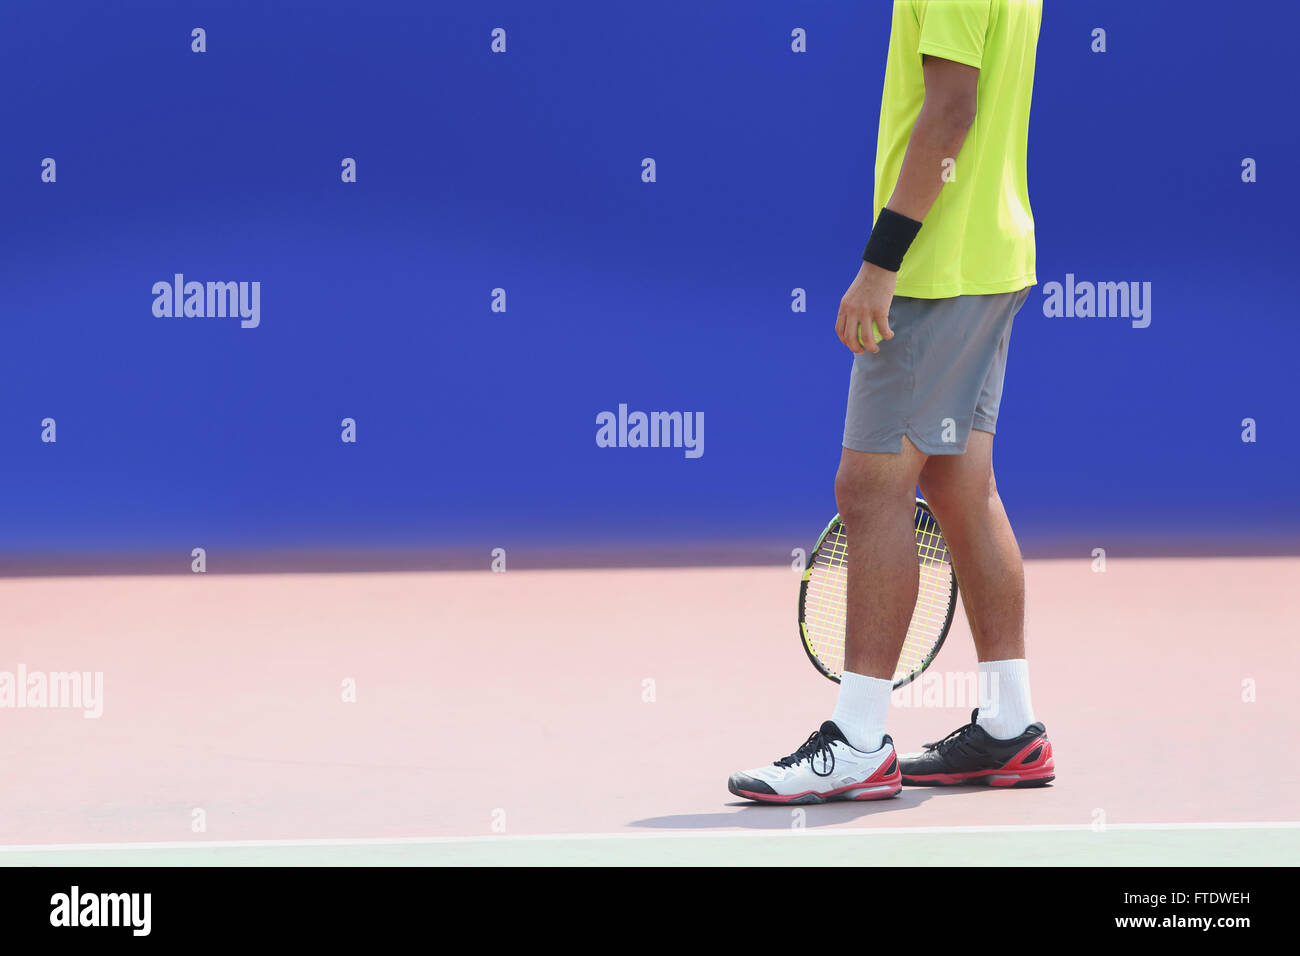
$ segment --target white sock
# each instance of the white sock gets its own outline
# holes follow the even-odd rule
[[[836,707],[831,719],[839,728],[850,745],[858,750],[870,752],[881,748],[892,687],[892,681],[844,671],[842,675]]]
[[[1005,740],[1018,736],[1035,720],[1031,700],[1027,661],[1023,658],[998,661],[982,661],[978,663],[979,707],[977,724],[992,737]]]

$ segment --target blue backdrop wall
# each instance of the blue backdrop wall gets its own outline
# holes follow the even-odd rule
[[[493,546],[688,548],[705,541],[809,543],[830,512],[850,359],[833,335],[834,316],[869,229],[875,135],[890,15],[888,2],[365,2],[55,3],[6,0],[0,22],[4,147],[0,154],[4,347],[0,352],[0,555],[12,571],[39,556],[188,554],[189,549],[484,549]],[[1121,542],[1131,550],[1297,549],[1296,205],[1292,46],[1300,21],[1294,4],[1253,5],[1250,16],[1216,3],[1046,0],[1031,128],[1030,184],[1037,224],[1039,286],[1016,322],[999,438],[999,483],[1030,550]],[[704,452],[597,447],[596,415],[619,407],[704,413]],[[1042,283],[1085,280],[1151,282],[1151,322],[1044,316]],[[260,282],[260,320],[155,316],[153,285],[179,272],[188,280]],[[807,312],[791,311],[792,290],[806,289]],[[343,159],[356,159],[356,183],[341,181]],[[343,418],[356,420],[356,442],[341,441]],[[206,52],[191,51],[193,28],[206,31]],[[794,29],[806,30],[807,53],[791,50]],[[1242,182],[1245,159],[1257,162],[1258,182]],[[1093,29],[1106,30],[1106,53],[1093,52]],[[1257,421],[1257,441],[1242,441],[1245,418]],[[644,158],[656,161],[656,182],[642,181]],[[505,289],[506,312],[493,311],[493,289]]]

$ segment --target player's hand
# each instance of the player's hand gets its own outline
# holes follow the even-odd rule
[[[857,275],[841,300],[836,326],[836,332],[841,341],[854,353],[868,352],[877,354],[880,350],[872,332],[872,322],[876,325],[883,340],[892,339],[893,333],[889,326],[888,316],[897,282],[897,273],[887,271],[864,261]]]

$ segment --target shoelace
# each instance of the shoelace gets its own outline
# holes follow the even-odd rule
[[[835,764],[835,759],[832,745],[834,741],[819,730],[812,734],[793,754],[774,762],[775,766],[786,768],[794,766],[806,759],[810,761],[810,767],[815,774],[822,777],[829,776],[833,771]],[[823,772],[817,770],[815,756],[826,753],[827,769]]]
[[[966,742],[966,738],[977,725],[978,708],[972,712],[971,722],[951,732],[939,741],[924,744],[924,749],[928,751],[937,751],[941,754],[946,754],[954,748],[960,746]]]

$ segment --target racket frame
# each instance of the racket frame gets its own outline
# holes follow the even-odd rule
[[[827,537],[837,525],[841,524],[841,517],[837,512],[821,533],[809,557],[801,579],[798,600],[798,623],[801,646],[816,669],[826,677],[838,684],[841,679],[829,672],[810,647],[805,620],[805,603],[808,585],[816,562],[816,557]],[[897,689],[907,685],[927,669],[940,651],[948,635],[955,612],[958,596],[958,585],[954,569],[948,561],[952,582],[950,599],[944,623],[937,642],[934,647],[918,669],[893,685]],[[919,496],[915,498],[915,507],[925,512],[941,536],[942,530],[927,502]],[[914,535],[916,519],[914,514]]]

